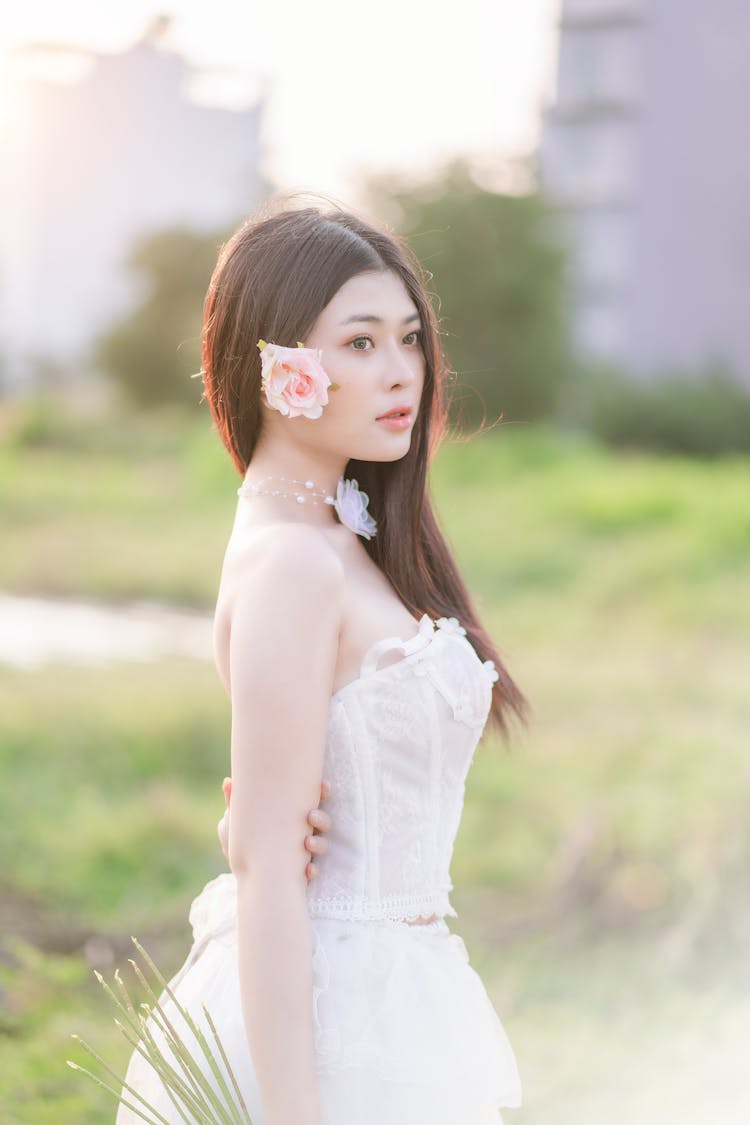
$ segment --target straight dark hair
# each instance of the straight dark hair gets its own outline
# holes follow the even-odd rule
[[[262,204],[221,247],[204,303],[202,343],[202,371],[204,391],[215,425],[239,473],[244,477],[262,431],[260,356],[256,343],[260,337],[289,348],[306,339],[324,308],[347,281],[363,271],[390,271],[400,278],[421,314],[425,375],[422,396],[407,455],[393,463],[349,459],[344,475],[356,479],[369,498],[369,510],[378,523],[377,536],[362,543],[413,616],[457,617],[481,660],[494,660],[499,679],[494,683],[490,720],[508,743],[510,710],[525,724],[528,720],[529,702],[511,678],[479,617],[434,515],[427,489],[427,468],[447,430],[446,366],[436,317],[419,262],[403,240],[323,196],[306,193],[301,206],[298,193],[286,193]]]

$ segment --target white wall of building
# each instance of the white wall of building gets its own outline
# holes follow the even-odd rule
[[[671,370],[697,374],[718,360],[741,382],[750,386],[750,334],[746,322],[750,295],[750,150],[744,140],[750,135],[750,6],[743,0],[680,0],[680,4],[646,0],[562,0],[556,94],[544,120],[539,159],[541,189],[559,206],[572,254],[570,297],[572,338],[584,355],[615,361],[635,377],[651,378]]]
[[[142,235],[165,226],[184,225],[206,230],[219,228],[242,217],[263,197],[263,185],[259,174],[261,105],[237,111],[205,107],[190,102],[185,91],[190,72],[181,59],[146,40],[120,55],[93,57],[87,76],[72,85],[29,80],[25,93],[22,126],[10,134],[4,147],[0,229],[0,360],[9,392],[32,384],[39,366],[48,360],[65,370],[85,365],[91,339],[136,302],[137,282],[122,266],[132,245]]]

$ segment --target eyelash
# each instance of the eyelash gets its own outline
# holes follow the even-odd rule
[[[422,338],[422,330],[413,330],[406,336],[416,336],[416,340],[414,346],[418,346]],[[357,340],[366,339],[372,343],[372,337],[368,335],[359,335],[349,342],[352,346]],[[366,351],[371,349],[364,349],[354,348],[355,351]]]

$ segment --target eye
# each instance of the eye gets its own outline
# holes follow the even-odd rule
[[[409,337],[414,337],[413,344],[417,345],[421,342],[422,336],[422,330],[413,330],[405,337],[405,341]]]
[[[367,336],[359,336],[350,342],[354,349],[355,350],[364,351],[370,349],[354,346],[360,341],[368,341],[372,343],[371,337]]]

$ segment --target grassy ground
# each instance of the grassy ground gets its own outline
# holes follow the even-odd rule
[[[508,425],[467,444],[445,445],[432,469],[433,493],[443,524],[505,659],[535,707],[532,729],[517,735],[510,754],[494,739],[476,756],[452,869],[458,929],[498,1008],[518,1055],[526,1104],[503,1114],[510,1125],[656,1125],[745,1122],[750,1115],[746,1052],[750,1028],[748,862],[750,674],[750,523],[747,512],[748,460],[703,463],[643,456],[615,457],[583,437]],[[223,804],[218,782],[228,770],[229,703],[210,665],[172,658],[152,665],[0,671],[0,841],[6,861],[0,880],[5,954],[0,960],[0,1121],[32,1125],[113,1120],[111,1101],[63,1061],[86,1058],[69,1037],[74,1030],[123,1066],[128,1054],[92,968],[111,974],[133,952],[128,936],[135,933],[167,972],[177,969],[189,947],[187,907],[204,882],[225,867],[214,832]],[[0,416],[1,589],[106,598],[158,597],[211,610],[238,481],[206,421],[188,428],[177,416],[62,421],[43,405]]]

